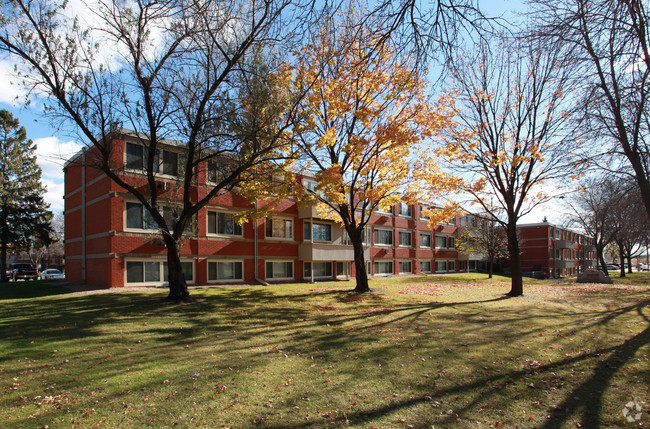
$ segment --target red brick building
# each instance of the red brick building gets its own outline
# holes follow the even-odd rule
[[[186,278],[190,284],[310,281],[325,279],[345,279],[354,276],[353,251],[341,226],[333,221],[320,218],[314,207],[299,208],[295,201],[287,199],[278,206],[272,218],[251,220],[240,226],[233,221],[233,214],[248,207],[247,202],[237,194],[225,193],[213,199],[198,213],[192,234],[187,234],[181,250],[181,258]],[[127,285],[163,285],[166,280],[166,251],[156,228],[139,202],[100,171],[89,166],[90,150],[76,155],[67,162],[65,168],[65,246],[67,279],[105,287],[119,287]],[[372,276],[466,271],[476,267],[475,262],[458,254],[455,248],[456,222],[439,225],[434,231],[427,230],[426,219],[420,215],[425,206],[400,204],[388,212],[373,215],[366,234],[366,256],[368,273]],[[130,132],[122,130],[111,138],[115,164],[125,166],[121,174],[134,186],[146,186],[142,168],[143,146]],[[161,150],[159,172],[161,197],[173,202],[176,175],[183,152],[182,145],[169,141]],[[198,171],[191,198],[197,201],[208,193],[211,177],[204,171]]]
[[[543,272],[546,278],[554,278],[575,276],[586,269],[595,268],[596,264],[595,248],[584,235],[551,224],[547,222],[533,224],[525,224],[518,226],[518,233],[521,252],[521,263],[523,272]]]

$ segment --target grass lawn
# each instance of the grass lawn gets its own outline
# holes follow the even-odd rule
[[[90,294],[67,293],[52,282],[14,282],[0,287],[0,427],[13,428],[121,427],[310,428],[332,427],[385,428],[514,428],[633,427],[650,423],[650,273],[635,273],[610,285],[577,285],[569,281],[525,280],[524,297],[506,299],[510,280],[498,276],[491,280],[480,274],[394,278],[371,281],[372,293],[361,296],[349,293],[353,282],[191,289],[196,302],[186,306],[165,304],[166,290]],[[642,408],[631,413],[634,423],[628,423],[622,411],[630,401]]]

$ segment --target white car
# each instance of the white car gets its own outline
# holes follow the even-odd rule
[[[41,279],[49,280],[50,279],[64,279],[65,277],[63,273],[60,270],[56,269],[47,269],[43,271],[40,274]]]

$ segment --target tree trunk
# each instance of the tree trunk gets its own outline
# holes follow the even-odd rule
[[[514,297],[523,295],[523,281],[521,269],[521,259],[517,234],[516,225],[515,221],[509,221],[507,228],[507,234],[509,255],[511,267],[511,291],[506,295]]]
[[[626,277],[625,268],[625,258],[624,249],[622,245],[619,245],[619,252],[620,258],[619,256],[620,264],[620,277]]]
[[[630,275],[633,271],[632,270],[632,257],[630,252],[628,252],[627,254],[626,252],[626,257],[628,264],[628,272]]]
[[[8,282],[9,280],[6,273],[7,265],[6,266],[7,256],[8,237],[7,230],[7,216],[4,207],[2,210],[0,222],[0,235],[1,233],[0,242],[0,282]]]
[[[180,239],[174,239],[171,235],[163,234],[164,241],[167,249],[167,261],[168,275],[169,293],[167,300],[172,301],[177,303],[182,301],[185,302],[189,301],[189,292],[180,261]]]
[[[349,234],[352,244],[354,252],[354,257],[356,285],[354,291],[358,293],[364,293],[370,291],[368,279],[368,276],[365,265],[364,252],[360,231],[359,234]]]
[[[488,270],[489,274],[488,278],[493,278],[493,267],[494,259],[493,255],[489,255],[489,265]]]
[[[598,246],[596,247],[597,251],[597,258],[599,265],[600,263],[600,268],[604,273],[605,275],[609,276],[609,275],[604,258],[603,252],[604,248],[604,246]]]

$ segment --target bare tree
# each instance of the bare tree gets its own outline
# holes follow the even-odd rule
[[[488,260],[488,277],[492,279],[494,262],[497,258],[508,257],[508,242],[505,230],[495,220],[485,216],[469,216],[473,219],[470,225],[460,227],[456,242],[456,248],[461,252],[466,254],[475,253],[484,254]]]
[[[608,180],[600,177],[587,180],[581,187],[581,191],[577,193],[571,206],[573,212],[571,220],[584,231],[585,235],[591,238],[596,249],[598,267],[608,274],[605,258],[605,250],[614,240],[620,230],[621,224],[615,215],[622,190],[618,181],[614,180]]]
[[[478,208],[500,224],[507,232],[508,250],[512,271],[512,284],[509,296],[518,296],[523,294],[519,244],[517,234],[517,221],[535,207],[553,197],[542,186],[561,179],[568,179],[571,174],[571,155],[575,140],[561,103],[565,100],[570,70],[562,66],[561,58],[555,53],[522,44],[516,40],[499,39],[493,51],[484,43],[474,52],[458,52],[452,66],[453,88],[459,101],[457,107],[458,126],[447,138],[445,144],[437,153],[450,161],[455,173],[463,179],[462,189],[470,195]]]
[[[635,183],[622,182],[620,187],[621,191],[618,195],[614,196],[617,202],[613,207],[613,212],[618,228],[613,240],[617,244],[620,263],[620,277],[625,277],[625,266],[627,265],[629,274],[632,272],[632,258],[636,257],[641,255],[650,230],[650,221]]]
[[[3,5],[3,25],[0,35],[0,50],[14,58],[30,94],[44,95],[48,115],[73,129],[91,149],[85,161],[96,167],[140,201],[159,229],[167,249],[169,300],[187,300],[189,294],[180,263],[179,253],[184,234],[196,214],[212,198],[254,175],[249,173],[257,168],[273,169],[274,162],[287,156],[284,150],[287,125],[278,124],[274,110],[285,107],[271,91],[275,52],[281,52],[290,31],[302,22],[302,13],[312,11],[291,0],[230,1],[202,0],[194,1],[174,0],[128,2],[102,0],[82,11],[84,16],[71,18],[65,2],[16,0]],[[123,163],[115,162],[115,149],[111,144],[111,132],[121,126],[128,127],[144,149],[138,169],[146,183],[144,187],[135,186]],[[173,210],[168,210],[169,203],[157,183],[157,173],[166,161],[159,159],[160,149],[170,138],[182,144],[182,152],[168,173],[176,176]],[[197,202],[191,198],[192,184],[198,171],[212,165],[214,186]],[[242,126],[246,113],[265,105],[265,113]]]
[[[533,36],[542,40],[554,51],[562,50],[568,64],[578,71],[576,77],[582,91],[580,97],[576,97],[576,114],[594,144],[589,147],[588,159],[593,160],[592,164],[611,169],[610,165],[618,159],[626,160],[641,193],[646,211],[650,215],[650,114],[648,106],[650,94],[650,44],[648,37],[650,19],[647,2],[643,0],[612,1],[608,0],[532,0],[533,16],[537,25]]]

